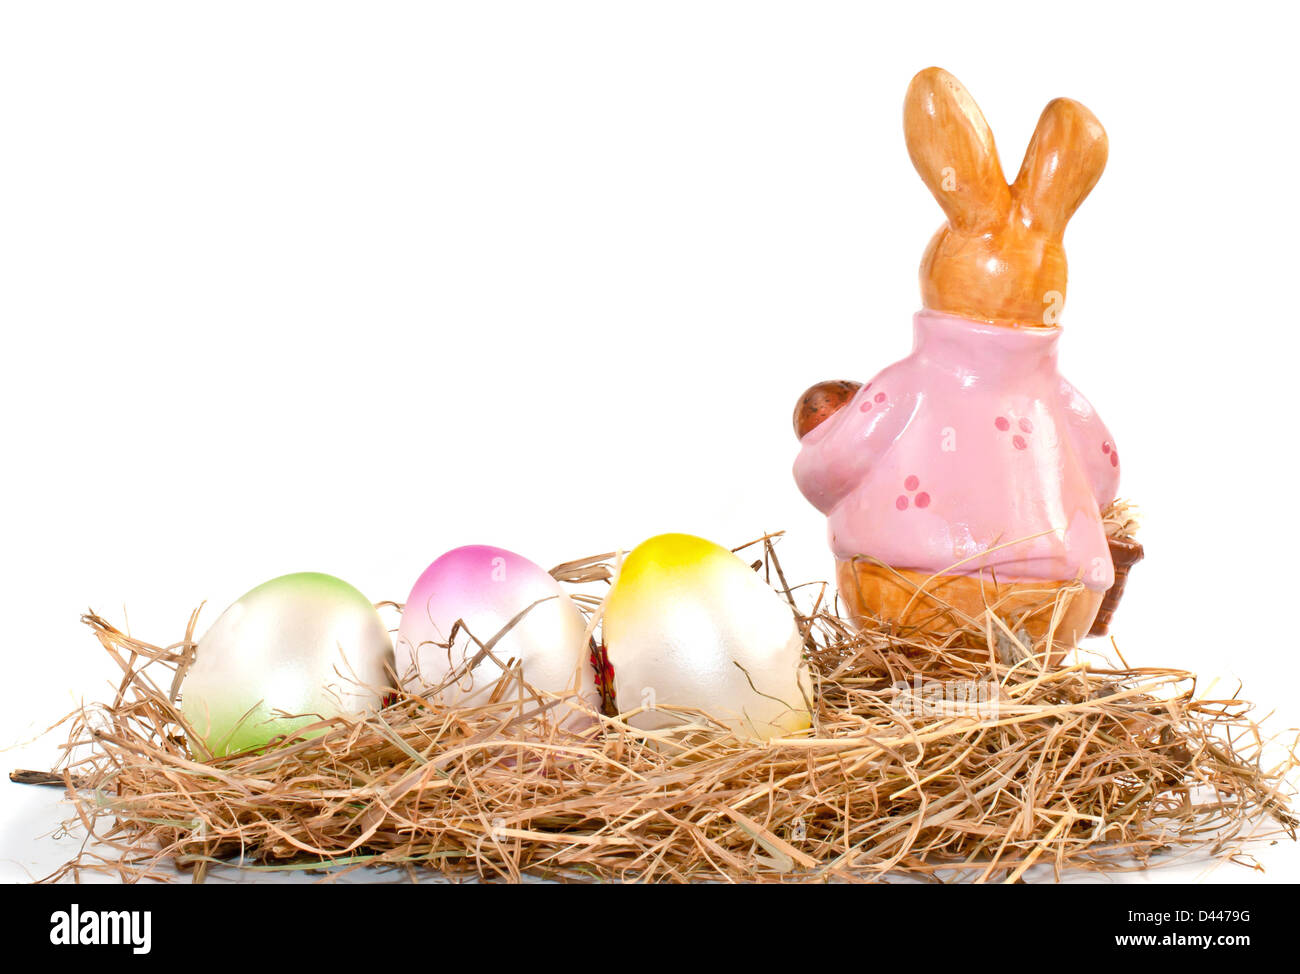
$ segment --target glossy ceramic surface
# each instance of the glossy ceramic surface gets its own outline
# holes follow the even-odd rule
[[[1060,328],[1014,329],[933,312],[917,313],[913,354],[877,374],[843,407],[804,437],[793,471],[802,493],[829,518],[830,545],[839,559],[868,554],[893,567],[932,572],[994,570],[1003,581],[1082,579],[1089,588],[1106,590],[1114,578],[1099,511],[1114,498],[1119,478],[1119,455],[1111,435],[1088,401],[1056,371]]]

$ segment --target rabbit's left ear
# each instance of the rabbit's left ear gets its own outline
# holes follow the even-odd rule
[[[1041,116],[1012,189],[1013,198],[1033,226],[1058,237],[1062,234],[1068,221],[1096,184],[1105,166],[1108,154],[1108,138],[1102,125],[1084,105],[1070,99],[1058,98],[1047,105]]]

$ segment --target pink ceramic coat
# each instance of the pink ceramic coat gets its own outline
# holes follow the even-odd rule
[[[911,355],[879,373],[846,404],[803,438],[793,472],[803,494],[829,518],[830,545],[838,559],[868,555],[893,568],[964,575],[989,570],[1002,582],[1081,579],[1089,589],[1107,590],[1113,582],[1113,567],[1099,512],[1117,496],[1119,458],[1110,434],[1089,403],[1057,372],[1058,327],[1007,327],[924,310],[914,316],[915,344]]]

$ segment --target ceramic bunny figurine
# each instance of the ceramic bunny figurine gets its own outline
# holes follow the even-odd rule
[[[1046,105],[1014,183],[1005,181],[989,127],[971,96],[952,75],[930,67],[913,78],[904,101],[905,136],[912,162],[948,217],[925,251],[920,273],[924,309],[914,316],[914,351],[863,385],[842,381],[814,385],[796,407],[795,425],[802,444],[793,470],[800,490],[828,519],[840,594],[853,616],[943,634],[964,623],[980,625],[986,608],[1040,640],[1052,622],[1054,596],[1067,586],[1075,590],[1052,627],[1057,653],[1087,633],[1115,574],[1100,513],[1116,496],[1120,463],[1113,438],[1090,405],[1057,371],[1058,317],[1066,289],[1066,262],[1062,241],[1067,222],[1095,185],[1107,159],[1107,134],[1094,116],[1080,103],[1060,98]]]

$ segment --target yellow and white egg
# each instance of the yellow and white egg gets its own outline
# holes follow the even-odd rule
[[[717,544],[686,534],[664,534],[643,542],[624,558],[604,606],[602,628],[618,706],[629,718],[631,725],[652,730],[681,723],[685,716],[664,711],[664,706],[700,710],[751,737],[765,739],[792,734],[810,727],[811,686],[802,656],[802,641],[790,606],[739,557]]]

